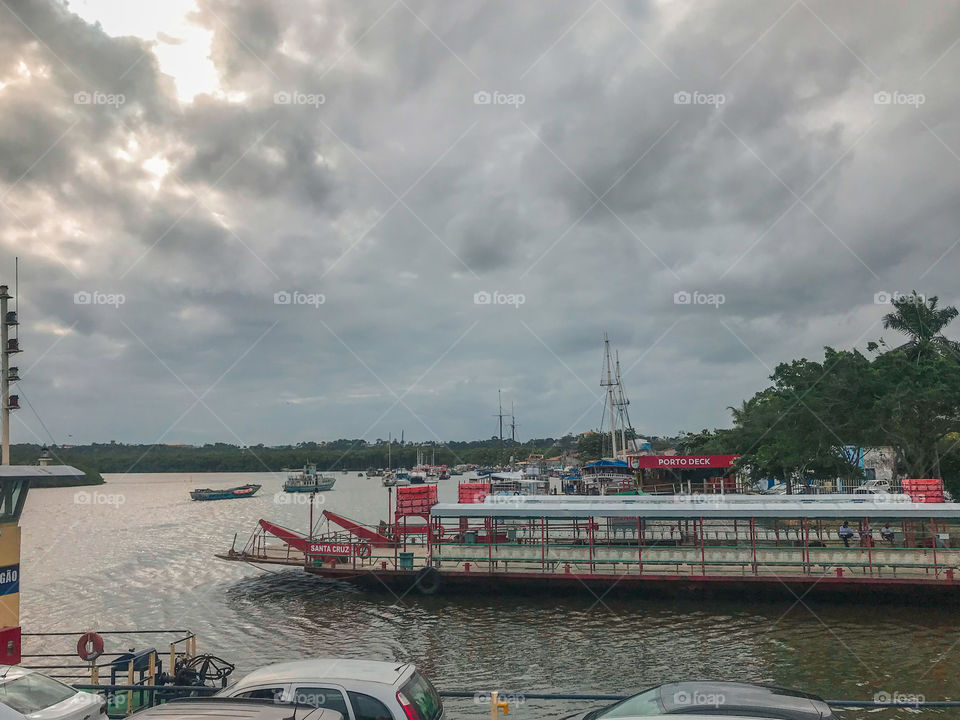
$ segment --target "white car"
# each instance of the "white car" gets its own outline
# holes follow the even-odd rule
[[[325,708],[338,711],[348,720],[443,720],[444,714],[441,698],[431,683],[412,664],[404,663],[340,659],[311,659],[271,665],[252,672],[235,684],[221,691],[217,696],[269,699],[282,703]]]
[[[749,683],[714,681],[685,681],[660,685],[609,706],[588,712],[569,716],[563,720],[640,720],[651,717],[660,717],[681,720],[706,720],[724,717],[734,720],[838,720],[828,704],[817,696],[793,690]]]
[[[106,700],[101,696],[79,691],[54,679],[35,671],[17,666],[0,666],[0,704],[31,720],[106,720]],[[0,719],[6,718],[6,714],[0,714]]]

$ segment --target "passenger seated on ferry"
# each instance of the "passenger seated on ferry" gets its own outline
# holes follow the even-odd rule
[[[881,530],[880,533],[882,539],[890,544],[894,544],[895,535],[895,531],[890,527],[890,523],[888,521]]]
[[[840,538],[843,542],[846,547],[849,547],[850,541],[854,536],[854,531],[848,525],[847,521],[844,521],[838,530],[838,534]]]

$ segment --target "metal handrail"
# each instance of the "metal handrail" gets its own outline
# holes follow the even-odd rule
[[[127,652],[105,652],[100,655],[101,661],[79,662],[75,653],[65,652],[63,653],[26,653],[21,656],[25,659],[34,658],[37,662],[23,663],[24,667],[43,672],[59,670],[74,671],[84,670],[84,672],[65,672],[50,676],[63,680],[71,681],[88,677],[90,683],[98,685],[101,670],[115,670],[116,658],[122,657]],[[104,636],[133,636],[156,635],[181,636],[167,642],[169,651],[154,650],[149,657],[149,666],[146,671],[149,678],[147,682],[151,684],[163,657],[169,658],[169,671],[173,672],[178,658],[188,659],[197,655],[197,637],[190,629],[144,629],[142,630],[97,630],[96,632]],[[55,638],[60,637],[81,637],[84,631],[24,632],[23,637]],[[132,682],[134,678],[134,664],[132,660],[127,664],[126,671],[128,682]],[[58,659],[68,664],[52,664]],[[182,643],[182,648],[178,653],[178,646]]]

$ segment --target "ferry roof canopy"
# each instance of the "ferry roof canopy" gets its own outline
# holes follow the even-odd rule
[[[41,478],[71,478],[82,477],[86,474],[77,468],[67,465],[49,465],[45,466],[31,465],[0,465],[0,480],[14,479],[19,480]]]
[[[813,503],[776,501],[740,502],[681,500],[672,503],[628,502],[537,502],[526,505],[523,496],[510,496],[510,503],[499,497],[484,503],[438,503],[431,508],[433,517],[465,517],[574,519],[594,517],[626,517],[656,519],[715,518],[820,518],[851,519],[869,517],[926,520],[930,518],[960,520],[960,503],[919,503],[884,500],[820,502]]]
[[[62,465],[37,466],[33,465],[0,465],[0,523],[15,522],[20,518],[26,499],[30,481],[36,478],[69,478],[84,477],[84,472],[70,466]]]
[[[605,467],[610,467],[627,468],[628,466],[627,461],[619,460],[601,459],[587,463],[583,466],[584,468]]]
[[[508,471],[500,472],[491,473],[488,477],[492,479],[507,480],[520,480],[524,479],[525,475],[523,472],[515,471],[512,472]]]
[[[608,505],[612,503],[633,504],[638,503],[670,505],[683,501],[701,504],[732,503],[799,503],[803,505],[828,502],[885,503],[912,503],[910,495],[898,493],[848,493],[779,495],[702,493],[671,495],[642,493],[637,495],[623,494],[599,496],[579,495],[525,495],[522,502],[526,504],[559,503],[591,503]]]

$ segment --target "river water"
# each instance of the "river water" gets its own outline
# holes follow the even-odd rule
[[[23,516],[21,611],[24,632],[140,628],[189,628],[199,635],[199,649],[236,662],[240,674],[267,663],[313,656],[338,656],[415,662],[442,689],[628,693],[669,680],[707,678],[773,683],[814,692],[829,698],[872,699],[877,693],[919,695],[931,699],[960,699],[960,630],[957,612],[948,608],[755,600],[750,597],[717,601],[595,597],[588,593],[566,596],[422,597],[363,592],[292,569],[275,572],[217,560],[213,553],[244,544],[261,517],[304,532],[309,525],[307,497],[282,494],[283,475],[263,473],[110,475],[100,488],[31,489]],[[341,472],[335,490],[322,494],[323,507],[367,523],[386,519],[387,493],[378,480]],[[255,498],[215,502],[191,502],[188,492],[195,487],[227,487],[249,482],[264,485]],[[530,700],[510,710],[518,719],[558,718],[584,705]],[[466,699],[446,702],[455,717],[481,717],[487,709]],[[914,711],[846,711],[845,718],[917,717]],[[455,479],[439,483],[440,501],[455,501]],[[41,650],[38,639],[26,639],[25,652]],[[959,710],[925,715],[960,717]]]

